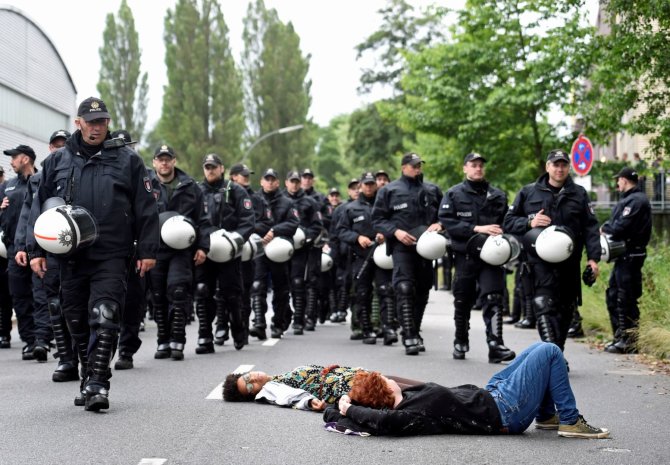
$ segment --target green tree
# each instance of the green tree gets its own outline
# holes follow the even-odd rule
[[[337,187],[346,184],[345,179],[349,178],[354,174],[349,172],[351,167],[346,158],[347,144],[348,121],[349,121],[348,115],[341,115],[332,119],[327,127],[318,129],[318,138],[315,150],[316,154],[314,166],[314,170],[318,176],[317,181],[321,190],[325,192],[331,187]]]
[[[670,45],[669,35],[670,27],[670,8],[667,1],[639,0],[634,2],[623,0],[608,0],[604,5],[604,16],[611,30],[609,34],[599,36],[594,43],[593,73],[590,77],[591,83],[588,102],[584,109],[584,119],[589,132],[596,141],[604,142],[613,134],[623,131],[633,134],[650,135],[650,152],[655,155],[670,153],[670,116],[667,111],[670,106]]]
[[[309,164],[313,156],[314,146],[314,137],[307,116],[311,102],[310,92],[311,81],[307,79],[310,57],[302,55],[300,48],[300,39],[290,22],[285,24],[280,21],[273,10],[267,11],[262,0],[258,0],[254,8],[249,10],[245,22],[245,47],[251,47],[244,62],[244,72],[249,88],[253,93],[252,108],[246,114],[251,118],[250,126],[259,132],[250,134],[254,139],[281,128],[302,124],[306,125],[303,130],[273,136],[259,144],[249,154],[250,165],[262,169],[271,166],[281,173]],[[259,44],[253,32],[262,32],[262,40]]]
[[[147,73],[141,73],[141,52],[133,15],[126,0],[122,0],[117,18],[111,13],[106,16],[106,26],[103,34],[104,44],[99,50],[101,64],[97,88],[101,98],[105,102],[112,117],[112,126],[129,131],[133,138],[138,141],[142,139],[146,122],[147,95],[148,91]]]
[[[218,2],[211,0],[179,0],[173,10],[168,10],[165,20],[165,30],[164,34],[168,83],[165,89],[162,115],[157,132],[163,141],[173,146],[177,152],[180,168],[199,174],[200,162],[205,154],[214,152],[222,156],[226,164],[230,165],[239,159],[244,128],[243,94],[240,74],[233,59],[228,38],[228,29]]]
[[[589,66],[588,47],[593,29],[584,25],[583,0],[531,0],[523,2],[508,0],[469,0],[458,14],[458,22],[452,29],[452,39],[448,42],[408,55],[408,70],[402,81],[405,104],[398,112],[401,120],[408,130],[419,131],[455,139],[458,153],[448,154],[457,161],[470,151],[478,151],[487,156],[489,177],[504,188],[514,188],[543,171],[546,153],[557,146],[566,147],[568,141],[559,139],[560,124],[549,124],[547,118],[551,111],[569,108],[577,84],[586,74]]]
[[[349,117],[349,151],[348,156],[352,164],[362,170],[378,169],[396,166],[399,154],[405,151],[403,141],[405,134],[395,123],[393,119],[381,116],[375,104],[371,104],[364,108],[354,111]]]

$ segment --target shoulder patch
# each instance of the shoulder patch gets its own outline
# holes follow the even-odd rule
[[[252,207],[252,203],[250,199],[244,199],[243,204],[243,208],[247,209],[245,210],[250,210]]]
[[[631,212],[631,207],[626,207],[623,209],[622,216],[628,216]]]
[[[152,185],[150,180],[148,176],[146,176],[143,178],[143,182],[145,190],[150,193],[151,191],[152,193]]]

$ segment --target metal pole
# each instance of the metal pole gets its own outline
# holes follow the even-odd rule
[[[281,128],[278,129],[265,134],[260,137],[255,141],[252,144],[246,151],[243,157],[241,162],[244,163],[247,159],[250,153],[253,149],[255,147],[261,142],[266,139],[274,135],[279,134],[283,134],[299,130],[304,128],[304,125],[300,124],[301,125],[297,125]]]

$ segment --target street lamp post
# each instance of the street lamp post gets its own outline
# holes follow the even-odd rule
[[[252,144],[246,151],[242,159],[242,163],[244,163],[252,150],[261,142],[266,139],[274,135],[287,133],[299,130],[304,128],[303,124],[298,125],[280,128],[276,130],[267,133],[261,136],[256,140]]]

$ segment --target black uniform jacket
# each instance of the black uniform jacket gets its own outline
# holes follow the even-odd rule
[[[398,179],[388,184],[378,191],[372,214],[374,227],[383,234],[388,242],[387,252],[390,254],[395,245],[403,246],[394,238],[394,233],[399,229],[412,233],[417,227],[426,227],[438,221],[437,215],[442,194],[439,188],[433,184],[423,182],[422,177],[412,178],[403,175]]]
[[[133,241],[137,240],[136,255],[138,259],[155,258],[159,244],[158,219],[156,204],[147,172],[141,159],[133,150],[126,146],[104,149],[87,159],[79,150],[82,143],[81,133],[78,129],[67,141],[65,146],[50,154],[44,161],[41,180],[32,206],[29,224],[30,231],[40,213],[43,202],[50,197],[61,197],[68,203],[86,208],[95,219],[99,236],[93,245],[77,252],[74,256],[81,256],[94,260],[104,260],[112,258],[128,258],[133,252]],[[44,256],[44,252],[29,235],[26,246],[30,257]]]
[[[25,241],[25,227],[23,232],[17,228],[25,200],[31,191],[30,184],[36,175],[24,176],[20,174],[0,186],[0,202],[6,196],[9,200],[9,204],[6,209],[0,210],[0,228],[4,233],[3,240],[6,246],[11,247],[18,251],[15,246],[15,240],[18,235]]]
[[[570,260],[579,263],[584,245],[586,246],[587,258],[599,262],[601,254],[598,223],[590,203],[588,195],[584,188],[574,183],[569,175],[561,190],[555,195],[548,185],[548,174],[544,173],[536,182],[523,187],[510,207],[504,221],[503,229],[509,233],[522,236],[530,229],[530,222],[540,210],[544,210],[544,214],[550,217],[552,225],[566,226],[573,235],[574,247]]]
[[[365,256],[368,252],[361,247],[358,241],[358,237],[362,235],[374,241],[376,234],[372,220],[372,209],[376,197],[368,198],[361,193],[357,200],[348,203],[342,207],[342,212],[339,218],[336,231],[337,237],[343,242],[352,248],[353,252],[359,256]]]
[[[299,213],[293,206],[293,202],[278,190],[266,194],[262,189],[255,193],[252,199],[256,210],[258,220],[255,226],[255,232],[263,238],[272,228],[275,237],[280,236],[291,240],[295,233],[299,224]]]
[[[30,217],[30,213],[32,205],[33,197],[37,191],[41,177],[42,172],[40,171],[31,176],[27,186],[27,191],[25,196],[16,228],[14,240],[14,245],[15,251],[26,251],[27,234],[32,234],[32,231],[29,231],[28,224]]]
[[[338,422],[338,426],[361,432],[367,432],[374,435],[389,435],[400,436],[442,434],[499,434],[503,427],[500,413],[494,400],[488,391],[473,385],[465,385],[449,388],[433,383],[426,383],[406,388],[402,391],[403,399],[394,409],[375,409],[354,405],[350,406],[345,417],[340,414],[337,405],[328,408],[324,413],[324,422]]]
[[[251,199],[245,188],[231,181],[222,179],[214,184],[210,184],[206,181],[202,181],[199,186],[203,193],[204,212],[214,230],[222,228],[231,232],[237,232],[246,241],[254,231],[255,223],[255,215]]]
[[[622,194],[620,201],[613,208],[612,213],[610,218],[602,227],[603,232],[611,235],[613,240],[621,240],[626,242],[626,250],[627,254],[637,254],[646,252],[646,247],[650,240],[652,228],[652,223],[651,206],[646,196],[639,187],[636,187]]]
[[[160,182],[154,170],[151,173],[151,181],[153,189],[153,193],[158,206],[158,212],[162,213],[166,211],[174,211],[192,220],[195,226],[197,235],[196,243],[196,247],[206,252],[209,252],[209,234],[214,230],[204,210],[203,194],[194,179],[178,168],[175,167],[175,175],[179,181],[169,201],[166,187]],[[171,249],[166,245],[161,242],[161,251],[166,251]]]
[[[448,233],[452,241],[452,248],[456,251],[465,253],[468,240],[475,234],[474,227],[480,225],[496,224],[502,226],[508,207],[506,194],[501,190],[491,186],[485,181],[481,182],[481,190],[473,188],[475,184],[467,180],[454,186],[446,192],[442,200],[438,216],[441,223]]]
[[[314,198],[306,194],[303,189],[299,189],[295,194],[291,194],[286,191],[283,194],[293,202],[293,207],[298,211],[300,219],[300,225],[304,230],[307,241],[311,242],[322,233],[323,229],[322,214],[321,216],[320,206]]]

